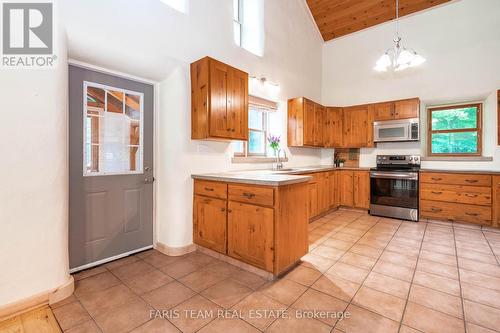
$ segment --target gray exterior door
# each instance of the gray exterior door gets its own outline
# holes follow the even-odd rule
[[[69,139],[70,177],[69,214],[69,258],[71,271],[80,270],[153,246],[153,124],[154,86],[70,65],[69,70]]]

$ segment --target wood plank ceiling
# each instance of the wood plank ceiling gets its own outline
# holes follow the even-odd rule
[[[324,40],[327,41],[336,38],[382,23],[395,19],[396,0],[306,0],[310,10]],[[399,17],[418,12],[450,1],[452,0],[399,0]]]

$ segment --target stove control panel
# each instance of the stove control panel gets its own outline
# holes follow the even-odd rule
[[[421,159],[419,155],[377,155],[376,159],[377,165],[416,165],[414,166],[420,165],[420,163]]]

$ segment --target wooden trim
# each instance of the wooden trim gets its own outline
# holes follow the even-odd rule
[[[13,317],[37,308],[51,304],[62,300],[67,297],[71,296],[74,290],[74,280],[70,274],[66,282],[57,288],[42,292],[34,295],[15,302],[4,305],[0,307],[0,322]]]
[[[499,145],[500,147],[500,90],[497,90],[497,145]]]
[[[171,247],[167,245],[160,242],[157,242],[154,248],[158,251],[166,255],[171,256],[181,256],[195,251],[196,249],[196,245],[194,244],[189,244],[185,246],[177,247]]]
[[[273,101],[269,100],[259,97],[251,95],[248,96],[248,101],[249,107],[252,105],[269,109],[276,110],[278,109],[278,103]]]
[[[465,104],[461,104],[445,106],[433,107],[427,108],[427,155],[430,157],[439,157],[437,156],[449,157],[482,156],[482,111],[482,107],[483,103],[469,103]],[[455,153],[451,154],[443,153],[432,153],[432,134],[439,133],[463,133],[465,132],[477,132],[477,136],[478,140],[477,144],[477,152],[473,153]],[[477,114],[477,127],[475,128],[460,129],[450,130],[432,130],[432,112],[436,111],[462,108],[466,108],[469,107],[476,107],[478,111]]]

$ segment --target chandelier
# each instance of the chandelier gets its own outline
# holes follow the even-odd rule
[[[396,0],[396,15],[395,30],[394,47],[387,49],[383,55],[378,60],[374,69],[379,72],[386,72],[390,66],[395,71],[400,71],[411,67],[415,67],[420,65],[427,60],[412,49],[404,47],[402,40],[399,34],[399,0]]]

